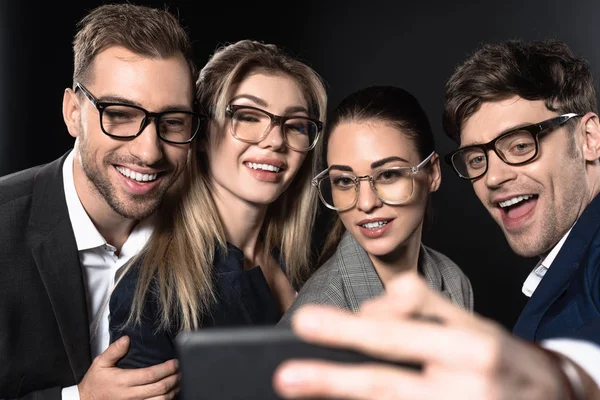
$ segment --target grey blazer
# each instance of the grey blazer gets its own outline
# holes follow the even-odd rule
[[[324,263],[308,280],[302,287],[295,300],[279,322],[277,326],[289,326],[293,314],[300,307],[306,304],[323,304],[336,306],[340,308],[357,312],[362,303],[382,293],[384,289],[381,281],[365,251],[348,232],[345,232],[333,256]],[[429,287],[440,292],[455,304],[471,311],[473,310],[473,294],[470,281],[458,266],[446,256],[422,244],[418,261],[418,266]]]

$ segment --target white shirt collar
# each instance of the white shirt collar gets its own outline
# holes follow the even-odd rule
[[[572,229],[573,225],[563,236],[547,255],[537,264],[528,276],[522,286],[522,291],[526,296],[530,297],[536,289],[548,270],[561,249]]]

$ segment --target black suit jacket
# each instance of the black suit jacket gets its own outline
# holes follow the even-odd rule
[[[79,383],[91,364],[91,355],[86,295],[75,238],[69,218],[63,187],[62,170],[65,155],[56,161],[0,178],[0,399],[20,398],[33,399],[61,399],[61,388]]]

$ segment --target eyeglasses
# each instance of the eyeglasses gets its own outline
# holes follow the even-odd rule
[[[399,205],[405,203],[412,197],[414,190],[414,175],[421,171],[432,158],[435,152],[433,152],[417,166],[407,167],[394,167],[377,170],[370,175],[356,176],[347,172],[328,168],[317,175],[310,183],[318,189],[320,198],[326,207],[336,211],[344,211],[353,207],[358,199],[360,188],[360,181],[368,179],[372,192],[384,203],[390,205]]]
[[[196,135],[202,120],[206,117],[190,111],[170,111],[154,113],[137,106],[120,103],[98,101],[81,83],[75,82],[76,90],[80,89],[89,100],[97,109],[99,113],[100,125],[103,132],[110,137],[122,139],[131,139],[139,136],[148,125],[154,120],[159,138],[164,141],[173,144],[183,144],[190,143]]]
[[[445,156],[446,162],[451,165],[460,178],[474,180],[484,175],[488,168],[488,152],[493,150],[500,159],[506,164],[516,166],[525,164],[536,158],[539,150],[539,135],[547,132],[562,125],[573,118],[583,116],[575,113],[568,113],[534,124],[513,129],[500,135],[488,143],[469,146],[457,149]]]
[[[323,122],[311,118],[298,116],[278,116],[261,109],[250,106],[234,105],[228,105],[226,109],[226,114],[230,118],[231,126],[231,132],[235,138],[243,142],[255,144],[261,142],[267,136],[274,126],[279,126],[282,131],[284,141],[289,148],[300,151],[307,151],[313,149],[317,142],[320,134],[323,128]]]

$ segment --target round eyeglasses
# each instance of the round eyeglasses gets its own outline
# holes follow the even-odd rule
[[[148,125],[154,120],[159,138],[164,141],[173,144],[184,144],[189,143],[194,139],[205,116],[189,111],[169,111],[154,113],[137,106],[122,103],[98,101],[81,83],[76,82],[76,89],[80,90],[97,109],[99,113],[101,130],[110,137],[122,139],[131,139],[139,136]]]
[[[562,125],[571,119],[583,115],[572,113],[568,113],[538,123],[516,128],[504,133],[487,143],[468,146],[453,151],[445,156],[446,162],[451,165],[460,178],[474,180],[484,175],[488,168],[488,152],[493,150],[500,159],[506,164],[516,166],[525,164],[535,159],[539,151],[539,135],[550,131]]]
[[[230,124],[231,132],[236,139],[248,143],[255,144],[260,142],[265,139],[274,126],[278,126],[281,128],[284,141],[289,148],[300,151],[307,151],[314,148],[318,140],[320,133],[324,127],[322,122],[312,118],[297,116],[278,116],[261,109],[252,106],[232,105],[228,105],[225,112],[230,119]]]
[[[434,151],[417,166],[407,167],[393,167],[376,170],[370,175],[358,176],[337,168],[328,168],[317,175],[311,182],[318,190],[320,198],[326,207],[336,211],[345,211],[355,206],[359,195],[361,180],[369,180],[371,191],[384,203],[390,205],[400,205],[407,202],[412,196],[414,191],[414,175],[421,171],[430,161],[435,153]]]

